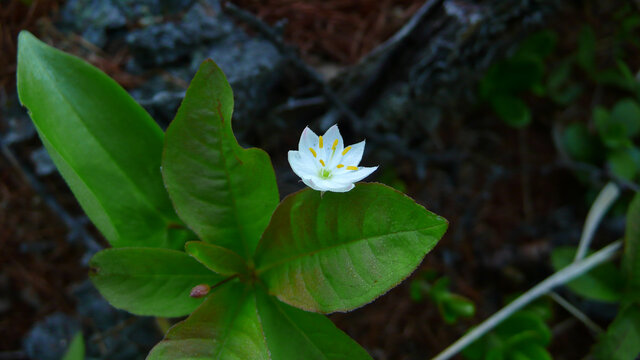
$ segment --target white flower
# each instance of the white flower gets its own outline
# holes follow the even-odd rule
[[[354,183],[363,179],[375,171],[379,167],[357,167],[362,157],[365,145],[365,141],[345,147],[337,125],[333,125],[323,136],[318,136],[306,126],[300,138],[298,151],[289,151],[288,159],[293,171],[298,175],[307,186],[318,191],[346,192],[354,188]]]

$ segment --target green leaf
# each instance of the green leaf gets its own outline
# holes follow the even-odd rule
[[[455,323],[460,317],[472,317],[475,313],[475,307],[472,301],[460,295],[451,293],[447,293],[438,304],[438,307],[446,323],[451,324]]]
[[[607,110],[601,107],[596,107],[593,111],[593,118],[600,137],[605,145],[610,148],[616,149],[629,147],[631,143],[627,135],[627,130],[624,124],[613,120]]]
[[[616,302],[620,300],[624,284],[621,273],[615,265],[611,263],[605,263],[566,284],[568,287],[577,294],[586,298],[592,299],[605,302]],[[567,266],[572,263],[576,252],[576,247],[566,246],[568,247],[559,247],[553,250],[551,256],[553,268],[557,271]]]
[[[247,268],[244,259],[234,252],[228,249],[219,246],[198,241],[193,241],[191,242],[187,242],[185,248],[187,253],[211,270],[219,274],[224,275],[247,274]]]
[[[531,122],[531,113],[529,107],[524,102],[524,101],[517,97],[508,95],[502,95],[500,96],[496,96],[491,99],[491,103],[494,110],[496,112],[503,122],[515,128],[521,128],[527,125]]]
[[[78,332],[73,338],[62,360],[84,360],[85,356],[85,347],[82,332]]]
[[[230,249],[246,259],[250,258],[279,200],[275,176],[269,157],[264,151],[255,148],[245,149],[239,146],[232,132],[231,119],[233,104],[232,91],[223,73],[212,60],[207,60],[201,66],[191,83],[175,118],[166,132],[163,162],[163,174],[165,183],[179,215],[203,241]]]
[[[542,30],[528,36],[520,45],[514,57],[521,57],[525,58],[530,57],[538,58],[542,60],[553,53],[557,42],[557,34],[551,30]]]
[[[630,151],[627,151],[627,149],[622,149],[620,150],[616,150],[608,154],[607,158],[607,162],[612,173],[618,177],[622,178],[629,181],[633,181],[636,176],[638,172],[638,168],[635,160]]]
[[[27,107],[40,137],[51,157],[85,212],[113,247],[130,246],[163,247],[181,249],[180,235],[174,238],[169,235],[180,224],[162,182],[160,167],[163,136],[162,131],[146,112],[113,80],[96,68],[79,59],[48,46],[23,30],[19,36],[17,78],[20,101]]]
[[[90,275],[91,279],[102,295],[114,306],[138,315],[149,315],[165,317],[171,317],[182,316],[190,313],[201,303],[203,299],[190,298],[190,291],[194,286],[202,284],[214,285],[223,279],[220,275],[215,274],[184,252],[166,249],[148,248],[118,248],[102,250],[93,257],[90,262],[91,270]]]
[[[335,327],[331,321],[322,315],[305,312],[282,303],[258,289],[253,289],[238,282],[232,282],[215,289],[198,309],[187,319],[171,328],[163,341],[156,346],[149,355],[148,360],[199,359],[203,360],[250,359],[320,359],[329,360],[338,359],[371,359],[361,347],[345,334]]]
[[[500,95],[505,95],[514,96],[522,92],[529,91],[541,83],[544,70],[544,66],[541,60],[536,58],[514,58],[501,61],[494,64],[488,69],[484,77],[481,81],[479,91],[482,98],[490,100],[494,97]]]
[[[543,347],[534,343],[526,343],[522,344],[511,352],[507,358],[513,360],[552,360],[552,358],[548,351]]]
[[[382,184],[360,183],[348,193],[323,193],[307,189],[286,197],[276,210],[263,236],[256,252],[256,265],[257,273],[267,286],[270,292],[284,302],[305,310],[328,313],[336,311],[347,311],[368,303],[380,296],[403,280],[419,265],[423,258],[436,244],[446,230],[448,224],[445,219],[428,211],[403,194]]]
[[[605,360],[623,360],[636,359],[640,352],[640,305],[636,304],[622,309],[612,323],[608,328],[606,333],[602,336],[594,347],[592,353],[596,359]]]
[[[322,315],[303,311],[283,303],[261,291],[257,291],[257,298],[258,312],[272,359],[341,359],[348,360],[371,359],[367,352],[352,339],[336,327],[329,319]]]
[[[640,193],[636,193],[628,208],[626,220],[625,245],[623,256],[622,265],[626,281],[627,292],[629,296],[640,302]]]
[[[563,143],[566,150],[571,157],[575,160],[583,162],[596,162],[603,150],[601,144],[595,136],[589,132],[588,128],[583,123],[573,123],[566,127],[563,133]]]
[[[271,359],[265,341],[260,321],[257,314],[255,297],[251,290],[245,285],[236,281],[216,288],[196,310],[185,320],[172,327],[167,333],[164,340],[155,346],[148,356],[146,360],[185,360],[189,359],[210,360],[253,359],[251,360]]]
[[[527,343],[534,343],[540,346],[545,346],[549,344],[552,336],[551,331],[539,315],[529,311],[523,310],[514,314],[498,326],[495,331],[498,336],[503,339],[507,347],[514,348],[520,344]]]
[[[629,137],[633,137],[640,133],[640,107],[635,100],[629,98],[620,100],[616,103],[611,112],[612,121],[623,124],[626,130],[626,135]]]

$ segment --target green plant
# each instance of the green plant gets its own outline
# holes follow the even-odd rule
[[[540,95],[546,94],[543,84],[545,69],[544,59],[553,52],[558,36],[552,31],[546,30],[533,34],[523,41],[513,55],[490,66],[480,83],[479,90],[480,97],[489,103],[500,119],[508,125],[517,128],[523,127],[531,123],[531,112],[527,104],[521,99],[521,95],[530,92]]]
[[[472,301],[460,295],[450,292],[449,288],[450,284],[450,279],[446,277],[437,278],[437,274],[432,271],[427,271],[422,274],[411,281],[410,286],[410,292],[412,300],[419,302],[423,301],[426,295],[436,306],[439,312],[442,317],[447,324],[455,324],[460,317],[472,317],[475,313],[475,307]]]
[[[73,338],[62,360],[84,360],[85,356],[85,349],[84,340],[81,332],[78,332]]]
[[[165,339],[154,348],[147,359],[338,359],[370,359],[368,353],[321,314],[354,309],[373,301],[408,276],[442,237],[448,226],[447,220],[426,210],[404,194],[378,183],[359,183],[351,190],[351,183],[359,178],[358,159],[343,160],[349,173],[337,178],[342,164],[333,165],[335,173],[312,173],[342,186],[327,194],[307,189],[290,195],[280,202],[270,157],[261,149],[239,147],[230,126],[234,97],[225,76],[212,60],[205,61],[191,82],[178,113],[165,134],[139,105],[109,77],[81,60],[47,46],[25,31],[19,35],[18,68],[18,91],[47,150],[84,210],[113,247],[97,253],[90,262],[92,282],[112,305],[135,314],[163,317],[190,316],[167,331]],[[324,148],[320,137],[317,151]],[[350,156],[346,147],[340,154]]]

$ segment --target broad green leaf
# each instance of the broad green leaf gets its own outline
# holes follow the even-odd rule
[[[640,302],[640,193],[636,193],[628,208],[626,220],[625,245],[623,256],[622,266],[626,280],[626,285],[629,296]]]
[[[531,122],[531,113],[529,108],[523,100],[515,96],[509,95],[500,95],[492,98],[491,103],[494,110],[505,124],[517,128],[521,128],[527,125]]]
[[[224,275],[247,274],[247,268],[244,259],[234,252],[226,248],[204,242],[196,241],[186,243],[185,248],[186,252],[208,268],[219,274]]]
[[[257,295],[258,312],[272,359],[299,359],[336,360],[340,359],[347,360],[371,359],[367,352],[352,339],[336,327],[329,319],[322,315],[301,310],[283,303],[271,296],[267,295],[264,291],[258,290]]]
[[[82,332],[78,332],[73,338],[62,360],[85,360],[85,347]]]
[[[268,154],[257,148],[245,149],[238,145],[231,128],[231,118],[233,107],[232,91],[223,73],[212,60],[208,60],[203,63],[193,79],[175,118],[166,132],[163,161],[163,176],[168,191],[182,220],[196,232],[203,241],[230,249],[246,259],[250,258],[279,200],[274,172]]]
[[[605,263],[596,267],[587,273],[567,283],[568,287],[577,294],[587,298],[607,302],[616,302],[620,300],[624,284],[621,273],[615,265],[611,263]],[[576,247],[559,247],[554,249],[551,255],[551,259],[553,267],[557,271],[571,264],[575,256],[576,251]]]
[[[186,315],[190,313],[201,303],[203,299],[190,298],[190,291],[194,286],[202,284],[213,285],[224,279],[219,275],[215,274],[184,252],[173,250],[153,248],[119,248],[102,250],[93,257],[90,262],[91,271],[89,276],[102,295],[114,306],[138,315],[149,315],[165,317],[173,317]]]
[[[443,235],[448,225],[445,219],[428,211],[400,192],[381,184],[360,183],[348,193],[323,193],[307,189],[289,196],[278,206],[258,246],[255,260],[257,273],[267,286],[269,292],[284,302],[305,310],[326,313],[351,310],[371,302],[402,281],[415,269]]]
[[[609,326],[606,333],[602,336],[594,347],[592,352],[595,358],[599,360],[625,360],[636,359],[640,353],[640,305],[636,304],[625,307],[622,309],[614,320]]]
[[[255,295],[248,287],[238,282],[233,282],[222,286],[214,290],[198,308],[185,320],[177,324],[168,331],[164,340],[155,346],[146,360],[190,360],[194,359],[205,360],[240,360],[249,359],[253,360],[270,359],[261,323],[258,317]]]
[[[595,136],[590,133],[586,125],[579,123],[573,123],[566,127],[563,134],[563,141],[565,149],[574,160],[585,162],[596,162],[599,158],[603,150],[601,144]]]
[[[617,102],[612,109],[611,114],[612,121],[614,121],[623,124],[626,130],[626,135],[629,137],[633,137],[640,133],[640,107],[635,100],[628,98],[627,99],[623,99]]]
[[[162,182],[160,169],[163,135],[162,131],[146,112],[113,80],[96,68],[79,59],[48,46],[23,30],[19,36],[17,78],[20,101],[27,107],[41,139],[54,162],[87,215],[114,247],[130,246],[163,247],[181,249],[184,243],[180,235],[175,233],[180,224]]]

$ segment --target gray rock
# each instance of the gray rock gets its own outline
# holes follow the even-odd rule
[[[35,325],[29,332],[25,338],[23,344],[24,349],[29,358],[43,360],[60,360],[65,353],[74,335],[81,329],[79,324],[74,318],[62,313],[54,313]]]

